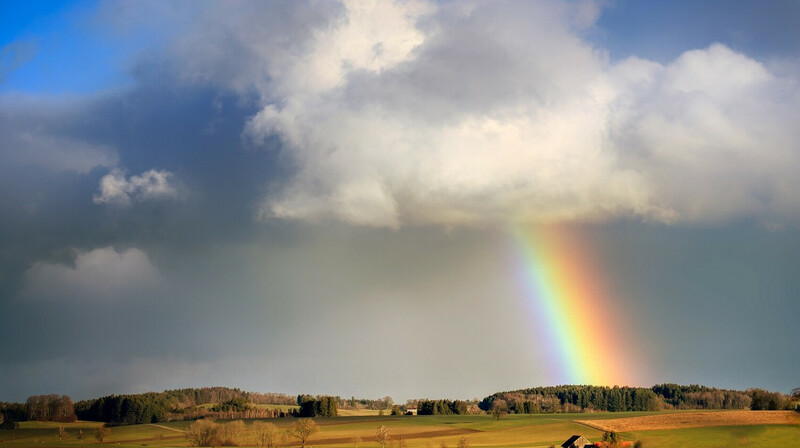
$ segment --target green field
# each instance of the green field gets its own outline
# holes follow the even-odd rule
[[[498,421],[487,415],[473,416],[357,416],[315,419],[321,430],[312,436],[307,446],[331,448],[353,447],[357,444],[359,448],[377,448],[378,444],[374,441],[375,430],[382,425],[388,427],[396,447],[404,445],[410,448],[456,448],[460,438],[465,437],[472,447],[537,447],[558,446],[572,434],[581,434],[593,441],[600,440],[601,432],[574,421],[640,416],[653,413],[625,413],[510,415]],[[786,424],[643,431],[622,434],[625,440],[642,439],[646,448],[675,447],[701,447],[705,448],[738,446],[753,447],[796,446],[800,440],[800,426]],[[100,424],[92,422],[78,422],[64,425],[68,436],[59,442],[57,434],[58,423],[22,422],[18,430],[0,430],[0,447],[74,447],[84,445],[97,445],[93,431]],[[132,447],[152,446],[163,447],[181,447],[189,445],[181,432],[190,422],[168,422],[158,424],[112,427],[104,444]],[[283,431],[293,423],[291,419],[270,420]],[[82,442],[77,439],[79,429],[83,430],[86,438]],[[288,439],[285,446],[299,446]],[[248,431],[252,421],[246,421]],[[356,437],[360,438],[360,442],[354,443]]]

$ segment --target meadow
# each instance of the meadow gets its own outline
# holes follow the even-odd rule
[[[307,446],[331,448],[379,448],[374,438],[378,426],[386,426],[391,434],[393,447],[424,448],[457,448],[461,439],[465,439],[472,448],[485,447],[510,448],[558,446],[573,434],[580,434],[593,441],[600,441],[603,432],[595,427],[613,426],[616,420],[647,416],[689,415],[687,411],[662,412],[625,412],[619,413],[510,415],[498,420],[488,415],[460,416],[351,416],[315,419],[320,430],[310,438]],[[697,427],[666,429],[643,429],[621,432],[624,440],[642,440],[644,448],[679,447],[700,447],[707,448],[737,446],[748,447],[797,446],[800,440],[800,425],[793,415],[787,423]],[[93,435],[100,423],[79,421],[74,423],[64,424],[48,422],[22,422],[17,430],[0,430],[0,447],[71,447],[99,444]],[[162,423],[112,427],[102,444],[126,447],[184,447],[189,445],[182,432],[190,422],[166,422]],[[281,432],[288,429],[294,419],[272,419]],[[282,439],[280,446],[300,446],[293,439]],[[247,446],[255,446],[255,435],[245,434]],[[58,428],[62,424],[66,433],[59,442]],[[251,432],[252,420],[245,420],[245,432]],[[752,411],[751,423],[758,423],[757,411]],[[82,429],[84,440],[78,440],[78,434]]]

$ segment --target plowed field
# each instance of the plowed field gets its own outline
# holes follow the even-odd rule
[[[725,411],[723,412],[693,412],[662,414],[651,415],[639,417],[599,420],[576,420],[576,422],[604,431],[627,432],[666,429],[695,428],[699,427],[722,426],[758,425],[771,424],[800,424],[800,415],[792,411]]]

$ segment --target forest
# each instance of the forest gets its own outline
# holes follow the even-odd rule
[[[777,410],[790,408],[793,402],[779,392],[772,392],[761,389],[750,389],[743,391],[721,389],[698,385],[683,385],[668,383],[646,388],[619,386],[610,387],[581,385],[569,385],[545,387],[537,387],[496,393],[485,398],[479,403],[480,410],[489,411],[493,409],[515,414],[523,414],[606,411],[611,412],[636,411],[650,411],[674,409],[734,409]]]

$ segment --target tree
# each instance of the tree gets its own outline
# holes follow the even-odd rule
[[[97,441],[102,444],[106,438],[110,435],[110,429],[104,426],[98,426],[95,430],[95,434],[94,434]]]
[[[615,448],[621,446],[622,446],[623,439],[621,435],[613,431],[611,431],[609,435],[610,447]]]
[[[292,437],[296,438],[301,443],[301,447],[305,448],[306,442],[310,436],[318,431],[318,428],[315,422],[309,418],[301,418],[296,421],[287,432]]]
[[[791,397],[796,399],[800,399],[800,387],[797,387],[792,390],[790,394]]]
[[[275,448],[277,441],[277,428],[273,423],[259,421],[252,423],[256,433],[256,438],[258,446],[270,448]]]
[[[508,408],[507,404],[505,400],[498,399],[493,402],[491,408],[491,414],[496,418],[494,419],[499,420],[503,417],[508,414]]]
[[[199,447],[220,445],[222,441],[219,432],[219,425],[209,419],[200,419],[202,420],[197,420],[188,426],[185,431],[185,436],[188,440],[191,446],[199,446]]]
[[[471,444],[468,438],[464,436],[462,436],[458,441],[458,445],[457,443],[458,448],[469,448]]]
[[[300,395],[298,399],[300,406],[299,415],[303,417],[333,417],[338,415],[338,406],[336,397],[326,396],[315,397],[308,395]]]
[[[68,436],[68,434],[64,425],[59,425],[57,428],[57,434],[59,441],[61,441]]]
[[[212,407],[211,410],[215,412],[243,412],[249,410],[251,407],[246,398],[242,397],[234,397]]]
[[[389,431],[387,427],[382,425],[376,430],[376,434],[374,438],[377,443],[383,448],[385,448],[390,442],[391,437]]]
[[[82,444],[84,440],[85,439],[85,435],[83,431],[83,429],[79,429],[76,437]]]
[[[0,429],[7,429],[12,430],[17,428],[17,424],[12,417],[11,412],[0,412]]]
[[[44,421],[73,422],[77,419],[71,399],[65,395],[60,395],[52,394],[50,395],[41,395],[31,396],[27,399],[26,406],[27,416],[28,420]]]
[[[784,408],[785,404],[785,400],[782,394],[778,392],[772,392],[762,389],[753,388],[748,390],[752,400],[751,403],[751,410],[779,410]]]
[[[245,423],[241,420],[237,420],[219,426],[219,437],[221,440],[223,445],[228,446],[239,446],[243,444],[243,439],[245,431]]]

